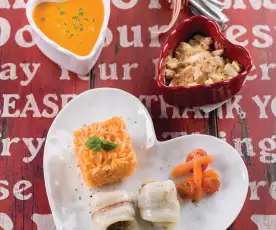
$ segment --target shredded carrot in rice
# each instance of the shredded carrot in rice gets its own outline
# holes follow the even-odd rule
[[[119,117],[114,117],[104,122],[98,122],[88,126],[83,127],[74,132],[74,144],[75,146],[74,151],[78,159],[79,166],[81,170],[84,180],[88,187],[100,187],[106,184],[117,182],[133,174],[135,168],[137,164],[136,157],[131,144],[130,138],[127,132],[123,118]],[[96,136],[114,143],[119,144],[119,146],[113,150],[108,152],[102,149],[98,153],[91,150],[85,146],[85,142],[92,136]]]

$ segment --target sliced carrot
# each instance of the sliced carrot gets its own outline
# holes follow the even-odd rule
[[[202,191],[202,186],[200,187],[196,187],[193,199],[195,201],[200,201],[202,199],[203,189]]]
[[[176,178],[184,176],[184,175],[190,171],[193,167],[193,161],[189,161],[189,162],[179,165],[174,168],[171,173],[172,177]]]
[[[196,185],[201,185],[202,183],[202,175],[203,177],[202,168],[199,166],[201,166],[200,162],[198,160],[194,160],[193,163],[194,163],[193,168],[194,169],[193,176],[195,184]]]
[[[192,176],[187,177],[186,176],[185,181],[193,181],[194,182],[193,174]]]
[[[192,169],[193,169],[194,165],[194,161],[196,160],[200,165],[212,163],[214,161],[214,157],[210,155],[206,156],[198,157],[197,158],[191,161],[185,163],[177,166],[173,169],[171,173],[172,177],[176,178],[184,176],[187,173]]]
[[[219,174],[214,170],[213,169],[209,169],[209,170],[203,172],[203,178],[210,177],[219,178]]]
[[[195,190],[194,196],[194,200],[197,201],[201,200],[203,191],[202,190],[202,170],[200,162],[197,157],[197,159],[193,160],[194,165],[193,166],[193,176],[196,189]]]
[[[214,161],[214,157],[211,155],[207,155],[209,156],[204,156],[196,158],[196,161],[198,161],[200,165],[212,163]]]

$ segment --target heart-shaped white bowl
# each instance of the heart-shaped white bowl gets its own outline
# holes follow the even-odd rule
[[[39,49],[50,59],[62,67],[80,75],[84,75],[88,74],[93,67],[97,61],[104,45],[105,36],[107,29],[109,19],[110,15],[110,0],[102,0],[104,7],[105,12],[104,15],[104,21],[97,41],[91,53],[87,56],[81,56],[77,55],[70,51],[62,47],[58,44],[53,41],[44,34],[36,25],[33,19],[33,11],[36,6],[37,5],[42,2],[62,2],[66,0],[28,0],[26,7],[26,13],[28,21],[32,28],[32,36]]]
[[[54,121],[49,131],[46,142],[44,154],[44,173],[47,193],[55,222],[58,230],[98,230],[92,224],[89,203],[90,195],[97,191],[112,191],[116,189],[123,189],[137,195],[139,188],[145,180],[150,179],[161,181],[170,179],[170,172],[177,165],[184,162],[188,153],[197,148],[202,148],[215,157],[215,162],[210,165],[220,174],[221,184],[220,191],[209,197],[204,197],[202,201],[196,204],[190,201],[180,201],[181,207],[181,217],[179,222],[173,230],[225,230],[235,219],[239,213],[244,203],[248,188],[248,175],[246,167],[240,156],[232,146],[217,138],[205,135],[189,135],[163,142],[159,142],[156,137],[151,117],[142,103],[133,95],[118,89],[101,88],[86,91],[71,101],[59,114]],[[107,186],[94,190],[88,190],[84,184],[77,166],[77,160],[73,152],[73,132],[85,124],[90,124],[97,121],[103,121],[114,116],[123,116],[138,160],[138,165],[134,174],[120,183]],[[138,221],[142,230],[153,230],[152,226],[140,220],[137,213]]]

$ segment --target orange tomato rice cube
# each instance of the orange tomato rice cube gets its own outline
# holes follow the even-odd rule
[[[126,126],[122,117],[115,117],[103,122],[97,122],[81,128],[74,132],[74,152],[78,159],[78,163],[84,180],[86,184],[89,188],[94,187],[100,187],[106,184],[109,184],[117,182],[133,174],[137,164],[136,155],[132,147],[131,141],[126,129]],[[112,151],[105,151],[102,149],[96,153],[85,146],[85,142],[92,136],[96,136],[120,145]]]

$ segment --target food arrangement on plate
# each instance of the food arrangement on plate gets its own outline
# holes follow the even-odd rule
[[[114,117],[106,121],[94,123],[89,126],[85,126],[81,128],[74,133],[74,143],[75,147],[74,151],[78,159],[78,163],[85,181],[88,187],[101,187],[107,184],[111,184],[125,179],[132,174],[137,164],[136,157],[131,144],[130,138],[127,132],[125,123],[122,117]],[[141,216],[145,220],[152,222],[154,226],[168,228],[173,226],[179,218],[180,210],[175,184],[171,181],[159,182],[149,181],[142,185],[137,198]],[[96,226],[101,230],[122,229],[129,229],[135,219],[134,201],[126,191],[116,191],[107,193],[100,193],[93,196],[92,201],[92,216]]]
[[[205,170],[208,168],[208,164],[212,163],[214,161],[214,157],[208,154],[203,149],[197,149],[188,154],[186,159],[186,163],[176,166],[173,170],[171,174],[173,178],[176,178],[186,176],[184,180],[176,185],[178,193],[182,199],[192,199],[195,201],[201,201],[203,194],[203,192],[209,195],[215,193],[219,190],[220,186],[219,174],[213,169]],[[191,173],[192,175],[187,174]]]
[[[122,117],[114,117],[102,122],[97,122],[87,126],[86,125],[74,132],[74,151],[78,159],[78,163],[81,170],[84,181],[89,188],[94,187],[98,187],[126,180],[128,176],[132,175],[137,165],[136,156],[132,147],[130,138],[127,132],[125,123]],[[186,162],[174,168],[171,174],[174,178],[184,176],[191,171],[193,175],[176,185],[170,180],[161,182],[147,181],[141,187],[137,196],[138,206],[142,219],[150,222],[156,227],[170,229],[177,223],[180,215],[180,206],[177,196],[177,192],[183,200],[190,196],[194,201],[201,201],[203,191],[207,194],[212,194],[219,190],[220,183],[218,179],[218,174],[213,170],[205,171],[209,164],[215,159],[203,150],[199,149],[188,154]],[[131,198],[127,191],[114,191],[107,193],[96,193],[92,198],[92,219],[99,230],[107,230],[128,229],[136,223],[135,216],[134,202],[135,198]]]
[[[211,225],[214,230],[226,229],[237,216],[243,205],[247,193],[248,183],[248,177],[245,165],[237,152],[225,142],[213,137],[202,135],[190,135],[164,142],[157,142],[155,135],[151,118],[143,104],[135,97],[121,90],[101,88],[87,91],[71,101],[56,118],[49,131],[45,145],[44,168],[47,193],[55,221],[58,229],[74,230],[74,225],[83,230],[96,230],[139,229],[143,230],[158,229],[166,229],[183,230],[194,229],[209,230]],[[108,103],[111,96],[118,98],[112,104]],[[222,221],[216,222],[217,217]]]
[[[204,192],[209,195],[214,193],[219,190],[220,183],[218,174],[212,169],[205,171],[210,163],[214,162],[214,157],[207,154],[203,149],[197,149],[187,155],[186,163],[177,166],[171,171],[171,177],[176,178],[187,176],[185,180],[175,185],[172,180],[157,182],[153,180],[146,180],[142,185],[136,199],[129,195],[127,191],[116,191],[105,193],[97,193],[92,196],[92,219],[99,230],[107,230],[128,229],[133,228],[134,224],[137,228],[136,216],[134,207],[135,201],[137,199],[138,206],[141,218],[151,223],[156,227],[170,229],[178,222],[180,214],[180,205],[177,196],[177,192],[182,199],[190,198],[194,201],[200,201]],[[132,147],[131,141],[126,129],[126,126],[122,117],[113,117],[103,122],[96,122],[91,125],[84,126],[74,132],[74,152],[78,159],[78,164],[82,173],[83,179],[88,187],[98,187],[126,180],[128,176],[132,175],[137,165],[136,155]]]

